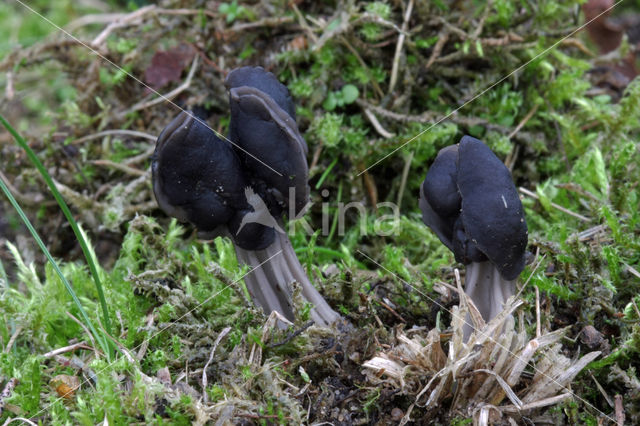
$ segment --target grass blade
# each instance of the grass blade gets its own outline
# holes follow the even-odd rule
[[[20,206],[7,187],[3,180],[0,179],[0,187],[5,194],[16,211],[36,241],[38,245],[49,261],[52,265],[55,271],[62,281],[78,308],[87,326],[91,331],[97,341],[101,343],[103,350],[106,354],[110,353],[109,343],[105,339],[103,335],[98,333],[82,306],[81,303],[72,287],[60,269],[57,263],[53,258],[35,229]]]
[[[72,229],[85,257],[96,287],[103,315],[103,319],[104,327],[108,334],[112,334],[110,319],[102,285],[98,272],[97,267],[87,243],[81,231],[70,210],[49,174],[34,152],[25,141],[6,120],[1,114],[0,121],[14,138],[19,146],[24,150],[31,161],[38,170],[49,187],[53,195],[64,214]]]

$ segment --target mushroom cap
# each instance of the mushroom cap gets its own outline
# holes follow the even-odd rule
[[[231,144],[219,138],[199,119],[191,112],[183,111],[160,133],[152,160],[153,188],[158,204],[165,213],[182,221],[189,221],[204,233],[218,232],[219,227],[226,226],[237,245],[248,250],[257,250],[267,248],[275,239],[275,229],[256,223],[247,223],[240,228],[243,217],[253,210],[245,196],[245,190],[249,183],[242,169],[242,164]],[[269,200],[269,194],[259,193],[260,197]]]
[[[212,231],[219,226],[227,223],[235,213],[236,205],[242,205],[242,193],[245,182],[240,166],[240,161],[229,143],[218,138],[212,131],[190,112],[183,111],[162,131],[158,138],[152,160],[153,190],[159,205],[166,213],[183,221],[189,221],[203,231]]]
[[[309,200],[308,169],[306,158],[307,148],[306,143],[300,134],[296,124],[293,105],[288,91],[285,86],[278,82],[274,75],[259,67],[255,68],[244,67],[230,73],[225,83],[229,87],[231,114],[230,131],[230,139],[243,149],[237,151],[243,163],[245,172],[253,179],[264,182],[281,208],[289,208],[290,191],[293,191],[295,214],[300,213]]]
[[[245,66],[231,71],[226,78],[224,83],[228,90],[238,87],[246,86],[255,88],[266,94],[270,97],[295,121],[296,117],[295,112],[295,106],[289,91],[282,83],[280,83],[275,75],[261,67],[257,67]]]
[[[498,270],[503,278],[509,280],[515,279],[524,268],[525,256],[528,234],[522,205],[509,171],[488,147],[479,140],[465,135],[457,146],[442,149],[428,172],[421,188],[420,206],[423,213],[423,222],[431,228],[445,245],[453,251],[457,261],[465,264],[490,260]]]

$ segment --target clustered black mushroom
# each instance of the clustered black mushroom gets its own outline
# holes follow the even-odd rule
[[[522,205],[508,169],[482,141],[465,135],[459,143],[440,150],[421,187],[419,204],[422,212],[423,221],[454,254],[456,260],[466,265],[465,292],[475,304],[485,321],[491,320],[502,310],[504,302],[515,293],[515,280],[524,268],[528,233]],[[466,340],[472,332],[468,317],[464,333]]]
[[[272,74],[259,67],[243,67],[230,72],[225,82],[229,92],[231,115],[229,141],[220,139],[198,118],[190,112],[183,111],[164,129],[158,138],[152,164],[154,192],[159,205],[166,213],[182,221],[190,222],[203,232],[212,235],[227,235],[233,240],[239,262],[249,265],[251,272],[243,278],[252,298],[267,314],[276,310],[292,322],[294,318],[291,284],[294,280],[301,285],[303,297],[312,304],[311,317],[319,325],[329,325],[341,317],[326,302],[310,282],[295,253],[285,230],[283,215],[287,212],[290,219],[302,212],[309,199],[308,168],[306,161],[307,147],[297,127],[294,104],[286,87]]]

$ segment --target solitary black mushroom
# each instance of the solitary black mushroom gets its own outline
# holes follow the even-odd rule
[[[501,311],[504,303],[515,292],[515,280],[523,269],[528,235],[523,208],[509,171],[485,144],[474,138],[465,135],[458,145],[449,146],[439,152],[421,187],[420,200],[423,222],[433,230],[439,238],[454,254],[457,261],[466,264],[465,292],[473,301],[485,321],[489,321]],[[466,323],[464,333],[466,340],[471,332],[471,326]]]
[[[267,314],[275,310],[293,322],[294,316],[290,284],[295,281],[302,285],[302,296],[312,304],[311,317],[319,325],[329,325],[339,318],[313,286],[297,258],[285,230],[283,214],[288,213],[290,219],[303,211],[309,196],[306,145],[299,133],[293,113],[294,106],[287,89],[273,75],[260,68],[246,67],[231,71],[225,83],[230,90],[231,115],[230,138],[233,144],[219,138],[201,121],[188,112],[183,112],[170,123],[159,136],[152,164],[154,192],[160,206],[167,214],[192,223],[200,230],[215,235],[226,235],[232,238],[239,261],[253,269],[244,279],[251,297]]]

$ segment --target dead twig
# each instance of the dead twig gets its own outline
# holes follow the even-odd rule
[[[231,331],[231,327],[225,327],[219,334],[213,346],[208,360],[203,369],[202,374],[202,386],[203,390],[202,392],[205,405],[208,401],[208,396],[206,390],[208,384],[207,379],[206,371],[213,359],[214,354],[217,347],[222,339]]]
[[[384,138],[389,139],[395,136],[395,134],[388,131],[381,125],[376,116],[372,113],[370,109],[364,108],[363,110],[366,116],[369,120],[378,134]]]
[[[450,36],[448,31],[444,30],[438,35],[438,39],[426,64],[424,69],[429,69],[433,64],[437,60],[441,54],[443,48],[447,42]]]
[[[555,203],[551,202],[550,205],[558,210],[570,215],[582,221],[586,222],[590,222],[592,220],[589,218],[584,216],[567,209]],[[539,196],[535,193],[523,187],[519,187],[519,191],[524,194],[539,201]]]
[[[622,395],[616,393],[615,398],[615,414],[616,422],[618,426],[623,426],[625,423],[625,419],[626,419]]]
[[[536,104],[525,116],[518,124],[515,128],[508,136],[509,139],[513,138],[522,128],[533,116],[537,111],[539,107],[539,104]]]
[[[80,349],[95,350],[86,344],[83,340],[82,342],[77,343],[56,349],[52,351],[48,352],[43,355],[44,358],[52,358],[64,353],[71,352],[76,351],[74,350]]]
[[[5,353],[8,353],[23,329],[23,326],[18,326],[15,331],[11,336],[4,350]]]
[[[405,157],[405,162],[402,173],[400,185],[398,192],[396,203],[397,206],[400,207],[408,178],[408,176],[413,159],[414,155],[414,151],[412,151],[407,155]]]
[[[370,82],[378,96],[383,99],[384,93],[376,80],[373,76],[366,62],[362,58],[358,51],[349,43],[345,37],[339,37],[339,39],[343,44],[357,59],[364,70],[367,74],[369,78]]]
[[[402,27],[398,40],[392,64],[392,68],[389,85],[388,93],[391,94],[395,87],[397,81],[399,65],[407,30],[409,22],[413,8],[413,0],[409,0],[404,16]]]
[[[110,160],[94,160],[90,163],[98,166],[102,166],[113,169],[118,170],[130,175],[137,176],[144,176],[148,173],[144,170],[142,170],[128,166],[122,163],[117,163]]]
[[[210,17],[215,19],[219,18],[219,15],[206,8],[196,9],[188,9],[184,8],[180,9],[167,9],[161,8],[154,11],[159,14],[172,15],[198,15],[203,14]]]
[[[141,342],[140,347],[136,356],[136,360],[140,361],[143,359],[146,352],[147,351],[150,339],[144,339],[142,343]],[[146,324],[146,328],[149,329],[151,328],[153,324],[155,319],[155,315],[152,313],[148,315],[148,316]]]
[[[283,17],[266,17],[254,22],[236,24],[226,30],[228,31],[235,32],[239,32],[258,28],[267,27],[279,27],[285,24],[294,22],[293,17],[289,16]]]
[[[152,156],[155,150],[155,144],[151,146],[147,149],[147,150],[137,156],[131,157],[123,161],[122,164],[124,164],[128,166],[133,166],[131,165],[137,164],[148,159],[148,158]]]
[[[126,26],[133,23],[136,20],[155,9],[156,9],[157,5],[150,5],[120,17],[109,24],[90,44],[92,47],[99,49],[104,42],[107,38],[115,29]]]
[[[314,324],[314,321],[308,321],[308,322],[298,329],[289,334],[284,340],[268,345],[269,348],[275,348],[284,345],[288,343],[303,332]]]
[[[483,13],[478,24],[471,35],[471,38],[474,40],[478,38],[482,32],[485,23],[492,9],[493,4],[493,0],[489,0],[485,3],[485,7]]]
[[[67,310],[66,315],[69,317],[81,327],[87,335],[92,343],[93,349],[96,355],[96,357],[103,355],[101,351],[98,350],[98,347],[95,340],[93,335],[92,334],[88,329],[79,319],[69,312]]]
[[[158,138],[158,137],[144,132],[128,130],[120,129],[113,129],[111,130],[107,130],[92,134],[79,138],[71,142],[71,144],[79,144],[90,140],[97,139],[101,138],[105,136],[119,135],[130,136],[134,137],[143,138],[154,141]]]

